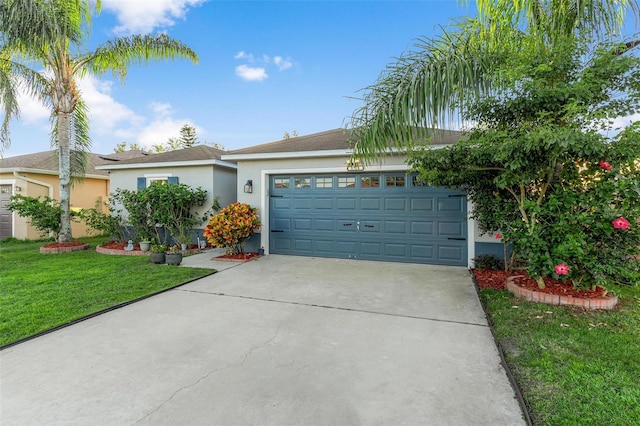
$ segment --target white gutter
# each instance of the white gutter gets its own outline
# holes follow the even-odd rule
[[[231,160],[235,161],[242,160],[261,160],[301,158],[339,157],[350,156],[354,155],[352,149],[338,150],[303,151],[285,152],[260,153],[234,154],[221,155],[222,160]],[[401,155],[406,154],[406,150],[402,150],[395,148],[389,148],[385,150],[385,154],[390,155]],[[429,145],[426,149],[439,149],[452,145],[448,144],[443,144],[439,145]]]
[[[34,184],[46,187],[49,189],[49,196],[50,198],[54,198],[53,186],[52,185],[45,182],[40,181],[21,175],[16,171],[13,171],[13,175],[17,178],[21,179]]]
[[[190,161],[159,162],[151,163],[140,163],[118,164],[111,164],[101,165],[94,167],[98,170],[107,170],[130,169],[153,168],[165,168],[170,167],[191,166],[210,165],[223,167],[233,169],[237,169],[237,165],[229,162],[217,160],[194,160]]]

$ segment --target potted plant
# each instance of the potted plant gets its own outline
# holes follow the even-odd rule
[[[183,256],[181,250],[180,246],[176,245],[174,245],[170,246],[166,254],[166,262],[168,265],[172,265],[176,266],[180,265]]]
[[[150,252],[151,252],[150,256],[152,263],[159,264],[165,263],[166,256],[167,246],[163,244],[152,244],[150,248]]]

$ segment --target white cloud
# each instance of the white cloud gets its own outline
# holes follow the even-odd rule
[[[252,81],[261,81],[268,78],[265,68],[257,67],[250,67],[246,65],[240,65],[236,67],[236,75],[245,80]]]
[[[24,121],[27,124],[36,124],[49,119],[51,112],[38,100],[24,93],[18,93],[18,103],[20,110],[20,119]]]
[[[291,61],[287,59],[283,59],[283,58],[279,56],[275,56],[273,59],[274,63],[278,68],[281,72],[287,69],[292,67],[292,65],[293,65]]]
[[[640,113],[624,117],[615,118],[613,127],[614,129],[619,128],[624,128],[632,124],[632,123],[640,120]]]
[[[261,81],[268,78],[267,67],[273,64],[281,71],[287,70],[293,66],[292,60],[288,58],[286,59],[281,56],[274,56],[272,59],[269,55],[263,54],[260,57],[259,62],[264,66],[260,67],[254,67],[246,65],[240,65],[235,68],[236,75],[245,80],[252,81]],[[253,54],[243,51],[239,51],[233,58],[237,60],[244,60],[250,63],[254,63],[254,58]]]
[[[184,19],[190,8],[203,4],[207,0],[102,0],[102,6],[103,10],[112,12],[116,15],[119,25],[113,30],[119,34],[149,33],[158,28],[166,28],[174,25],[177,19]]]
[[[135,126],[142,122],[143,118],[134,113],[130,108],[123,104],[116,101],[111,95],[111,90],[113,82],[99,80],[93,76],[88,76],[78,81],[78,83],[83,98],[88,107],[91,127],[94,131],[105,134],[111,133],[116,126],[122,123],[127,123]]]
[[[161,145],[167,142],[171,138],[179,137],[180,130],[185,123],[194,127],[200,140],[202,140],[203,129],[197,126],[190,120],[186,118],[176,118],[172,116],[173,112],[173,108],[169,103],[163,102],[152,102],[148,108],[152,111],[153,117],[149,123],[136,129],[132,132],[127,134],[123,133],[124,138],[122,140],[132,141],[149,148],[153,145]]]
[[[254,59],[252,54],[248,54],[243,51],[239,51],[234,57],[234,59],[238,60],[239,59],[245,59],[250,62],[253,62]]]

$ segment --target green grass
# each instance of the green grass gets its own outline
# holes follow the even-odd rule
[[[615,289],[620,298],[619,307],[611,311],[586,312],[580,309],[517,301],[507,291],[481,290],[481,296],[494,326],[494,331],[523,395],[535,425],[621,425],[640,424],[640,288],[625,288]]]
[[[91,244],[90,250],[61,254],[39,254],[39,248],[46,242],[20,241],[0,241],[0,346],[5,345],[107,308],[178,285],[212,273],[209,269],[175,267],[151,264],[147,256],[115,256],[96,253],[95,246],[103,242],[105,238],[82,239]]]

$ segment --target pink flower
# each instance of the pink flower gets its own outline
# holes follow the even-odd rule
[[[625,229],[629,227],[630,225],[629,221],[627,220],[623,217],[620,217],[612,221],[614,228],[619,229]]]
[[[569,271],[569,267],[566,265],[562,263],[555,266],[555,270],[558,275],[567,275]]]
[[[599,163],[600,167],[607,170],[611,170],[611,166],[608,162],[601,160]]]
[[[497,233],[495,236],[496,239],[500,239],[502,238],[502,234],[501,233]]]

